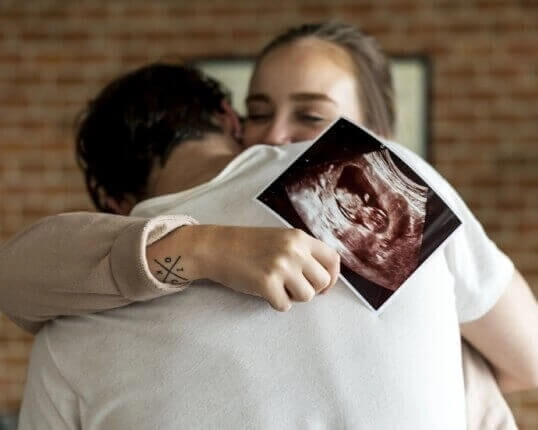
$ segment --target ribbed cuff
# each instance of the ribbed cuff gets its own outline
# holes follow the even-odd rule
[[[133,301],[142,301],[184,290],[188,285],[178,286],[160,282],[150,272],[146,259],[146,247],[181,226],[199,224],[196,220],[190,217],[181,215],[175,216],[169,215],[146,219],[141,218],[123,231],[113,244],[110,254],[110,261],[112,274],[122,296]]]

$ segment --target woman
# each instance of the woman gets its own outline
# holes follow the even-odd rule
[[[383,138],[391,139],[394,135],[395,117],[393,106],[393,90],[387,60],[378,49],[374,40],[357,32],[353,27],[337,23],[327,23],[319,25],[307,25],[295,28],[273,40],[258,57],[250,85],[247,100],[248,115],[244,132],[244,142],[247,146],[259,143],[278,145],[315,138],[336,116],[343,115],[365,126]],[[526,310],[526,317],[535,321],[538,314],[535,299],[517,270],[505,293],[496,305],[482,311],[482,315],[474,316],[473,321],[460,326],[465,338],[480,350],[491,362],[502,390],[509,391],[526,388],[523,380],[508,382],[501,375],[518,360],[513,353],[518,346],[500,337],[490,336],[494,326],[515,323],[503,319],[501,314],[508,309],[515,311],[519,302]],[[463,351],[467,390],[467,418],[469,429],[487,424],[488,428],[515,428],[513,420],[495,386],[494,379],[476,352],[464,342]],[[528,331],[520,340],[529,339],[537,336]],[[492,414],[484,404],[490,402],[490,411],[499,411]],[[407,153],[405,158],[411,160],[416,158]],[[527,348],[528,358],[534,354]],[[461,265],[455,271],[464,270]],[[286,79],[274,78],[285,75]],[[460,318],[461,323],[469,318]],[[483,403],[476,402],[480,398]]]

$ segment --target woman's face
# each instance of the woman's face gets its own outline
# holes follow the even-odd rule
[[[247,100],[247,118],[244,129],[243,140],[245,146],[260,144],[278,145],[314,139],[337,117],[343,115],[361,124],[362,119],[354,64],[348,53],[342,48],[332,43],[313,38],[306,38],[275,49],[266,55],[258,66],[251,80]]]

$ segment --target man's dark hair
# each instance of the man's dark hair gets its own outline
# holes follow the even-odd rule
[[[120,202],[131,196],[138,201],[146,197],[149,175],[156,164],[164,165],[173,148],[184,140],[201,138],[205,132],[221,130],[213,121],[214,114],[223,112],[222,103],[229,100],[229,95],[216,81],[205,76],[196,69],[181,65],[157,63],[143,67],[118,78],[106,86],[94,100],[90,101],[80,118],[76,138],[76,152],[77,162],[84,172],[87,189],[96,207],[103,212],[112,212],[105,199],[110,197]]]

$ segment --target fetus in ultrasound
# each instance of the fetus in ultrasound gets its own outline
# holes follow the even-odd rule
[[[313,235],[332,246],[340,253],[343,263],[350,269],[364,278],[394,292],[418,266],[426,213],[427,194],[428,188],[412,180],[398,168],[387,149],[362,154],[351,160],[333,161],[303,169],[300,176],[286,183],[286,192],[294,208]]]

